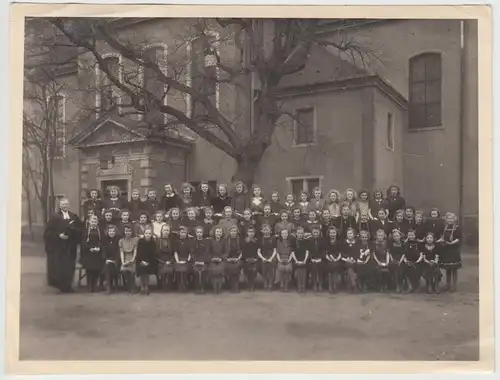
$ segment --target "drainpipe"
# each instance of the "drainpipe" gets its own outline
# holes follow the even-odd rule
[[[460,100],[459,123],[459,199],[458,217],[462,226],[463,224],[463,200],[464,188],[463,190],[464,182],[464,150],[465,130],[464,109],[466,105],[465,94],[465,61],[466,57],[465,44],[465,21],[461,19],[460,24]]]

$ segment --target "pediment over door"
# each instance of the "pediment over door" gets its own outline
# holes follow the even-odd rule
[[[81,148],[111,144],[129,143],[137,141],[143,141],[147,138],[142,134],[120,123],[110,119],[107,119],[100,123],[90,130],[88,130],[81,134],[75,137],[71,143],[77,147]]]

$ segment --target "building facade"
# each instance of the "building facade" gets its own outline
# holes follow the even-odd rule
[[[266,191],[294,192],[319,186],[326,192],[333,187],[341,192],[348,188],[363,189],[386,188],[393,183],[399,185],[409,204],[426,210],[435,207],[460,214],[468,243],[477,244],[478,189],[477,56],[477,22],[470,20],[370,20],[353,25],[324,21],[320,37],[327,40],[341,32],[375,52],[378,59],[367,67],[326,48],[314,48],[305,68],[281,81],[279,95],[285,112],[278,122],[272,144],[265,153],[254,180]],[[136,127],[142,120],[135,116],[87,114],[82,122],[80,104],[95,104],[103,100],[69,88],[85,88],[96,81],[87,70],[76,69],[61,78],[68,90],[65,96],[65,121],[76,120],[71,136],[68,128],[64,141],[64,155],[55,167],[54,186],[56,195],[69,197],[71,204],[80,204],[86,191],[94,187],[104,189],[111,184],[120,186],[127,197],[132,189],[139,188],[144,193],[150,186],[161,191],[164,183],[198,182],[202,180],[229,184],[237,167],[233,159],[186,129],[161,139],[147,139]],[[121,33],[129,39],[148,39],[159,57],[179,67],[179,62],[187,62],[186,80],[189,84],[196,64],[192,53],[197,45],[192,40],[181,50],[180,40],[189,41],[188,29],[181,27],[187,21],[158,19],[123,23]],[[252,126],[252,77],[242,77],[240,89],[222,84],[213,89],[219,109],[232,120],[238,133],[250,133]],[[214,27],[214,36],[224,43],[216,46],[222,58],[237,61],[238,52],[227,32]],[[165,101],[179,109],[192,113],[190,100],[172,90]],[[91,66],[91,58],[82,56],[77,67]],[[32,219],[40,221],[40,214],[32,208]],[[120,56],[115,56],[116,61],[123,65]]]

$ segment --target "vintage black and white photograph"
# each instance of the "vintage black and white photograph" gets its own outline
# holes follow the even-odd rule
[[[319,14],[317,18],[155,17],[26,17],[24,24],[24,66],[22,152],[22,213],[19,359],[29,361],[215,361],[479,361],[479,356],[478,23],[476,19],[439,19],[335,18],[335,14]]]

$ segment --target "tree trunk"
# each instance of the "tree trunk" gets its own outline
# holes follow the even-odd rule
[[[232,178],[233,183],[237,181],[242,181],[249,189],[254,183],[254,178],[257,170],[260,164],[263,153],[258,156],[243,156],[237,160],[237,168],[235,173]]]

